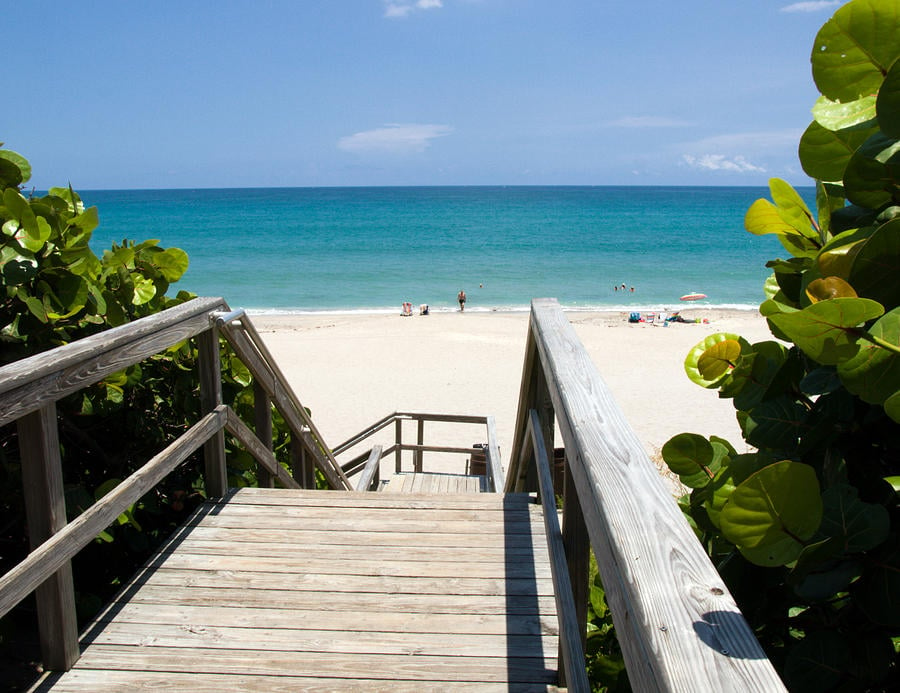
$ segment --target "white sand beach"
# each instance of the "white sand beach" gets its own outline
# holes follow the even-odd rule
[[[336,445],[393,411],[494,415],[505,468],[513,434],[528,322],[528,313],[447,312],[421,316],[339,314],[251,316],[254,323],[329,445]],[[730,402],[688,380],[682,365],[688,350],[707,335],[717,332],[734,332],[753,342],[771,338],[764,319],[755,311],[735,311],[689,307],[681,312],[685,317],[707,319],[709,323],[628,324],[627,313],[566,312],[569,319],[648,454],[654,455],[671,435],[684,431],[719,435],[731,441],[739,451],[746,449]],[[470,445],[484,438],[478,431],[456,435],[455,445]],[[428,429],[425,442],[435,442]]]

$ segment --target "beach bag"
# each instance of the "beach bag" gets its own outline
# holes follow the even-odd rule
[[[629,323],[636,323],[640,322],[640,313],[638,312],[631,312],[629,318]]]

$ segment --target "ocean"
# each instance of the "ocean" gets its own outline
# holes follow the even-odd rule
[[[163,247],[177,246],[189,253],[190,269],[169,293],[183,288],[203,296],[223,296],[231,306],[259,312],[399,312],[402,303],[429,304],[433,310],[455,310],[458,290],[467,292],[466,311],[525,311],[533,297],[556,297],[565,308],[580,310],[634,310],[678,307],[682,295],[698,292],[708,295],[696,305],[750,309],[762,302],[767,260],[787,254],[773,236],[755,237],[743,230],[744,213],[753,201],[768,194],[765,187],[393,187],[81,191],[85,204],[98,206],[100,224],[91,241],[98,255],[114,241],[158,239]],[[813,189],[800,191],[809,200]]]

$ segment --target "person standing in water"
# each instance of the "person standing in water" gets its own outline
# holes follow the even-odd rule
[[[464,290],[460,290],[457,297],[461,312],[464,312],[464,308],[466,300],[466,294]]]

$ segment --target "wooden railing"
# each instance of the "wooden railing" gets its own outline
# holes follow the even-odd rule
[[[676,691],[785,690],[782,684],[724,584],[599,375],[555,299],[535,299],[532,305],[515,433],[507,473],[506,491],[540,491],[547,515],[556,517],[548,460],[553,459],[555,429],[559,427],[565,452],[565,484],[554,493],[564,497],[562,533],[548,525],[557,600],[566,588],[565,565],[574,598],[572,604],[559,606],[564,619],[560,630],[561,654],[570,688],[578,675],[585,631],[588,584],[589,548],[593,549],[632,687],[641,691]],[[558,536],[566,557],[557,561],[552,533]]]
[[[333,488],[351,489],[349,480],[334,459],[246,317],[232,312],[221,298],[196,299],[163,312],[10,364],[0,369],[0,426],[17,421],[26,514],[31,553],[0,579],[0,618],[35,590],[44,668],[67,671],[79,657],[71,559],[128,508],[197,450],[204,447],[204,480],[208,498],[222,497],[228,489],[224,434],[228,431],[257,461],[264,483],[271,485],[275,479],[286,488],[314,487],[313,465],[318,467]],[[202,419],[74,520],[67,523],[55,402],[66,396],[183,341],[197,338]],[[222,401],[218,326],[253,375],[257,390],[256,434]],[[279,464],[272,453],[271,404],[279,410],[290,429],[293,477]]]
[[[473,454],[474,448],[468,447],[425,445],[425,422],[484,425],[486,441],[483,449],[488,490],[492,492],[503,492],[504,478],[497,439],[494,416],[451,415],[405,412],[395,412],[379,420],[335,447],[332,452],[336,457],[362,444],[377,433],[394,424],[394,443],[386,448],[380,448],[377,457],[369,451],[361,453],[342,465],[343,469],[349,476],[368,467],[377,466],[380,460],[393,454],[395,458],[395,472],[402,472],[402,452],[412,451],[412,471],[423,472],[423,454],[427,452]],[[416,443],[403,443],[403,422],[416,422]],[[357,490],[372,490],[374,484],[357,484]],[[372,480],[371,471],[366,479]]]

